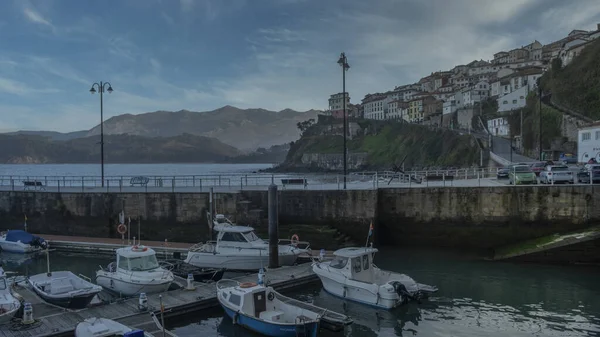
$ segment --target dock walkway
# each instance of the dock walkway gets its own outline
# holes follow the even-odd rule
[[[7,337],[23,337],[44,336],[48,337],[71,336],[77,324],[88,318],[97,317],[112,319],[133,327],[147,329],[152,326],[152,313],[160,315],[160,299],[159,294],[148,294],[148,311],[142,311],[138,310],[138,298],[119,299],[109,304],[101,304],[76,311],[72,311],[47,304],[20,282],[15,286],[16,290],[28,302],[32,303],[36,323],[28,326],[20,324],[7,324],[0,327],[0,336]],[[215,283],[194,283],[196,289],[192,290],[179,289],[162,293],[162,301],[165,310],[164,314],[166,318],[180,315],[217,306],[216,291]],[[274,287],[278,291],[297,287],[318,281],[317,277],[312,271],[310,263],[268,270],[266,276],[267,284]],[[258,274],[249,274],[235,279],[240,282],[255,282]]]

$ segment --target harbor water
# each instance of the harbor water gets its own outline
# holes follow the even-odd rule
[[[289,296],[349,315],[354,319],[354,324],[339,334],[324,332],[324,336],[507,336],[600,336],[600,269],[595,266],[556,266],[484,261],[477,257],[442,251],[382,248],[374,261],[380,268],[406,273],[419,282],[438,286],[440,290],[435,296],[420,303],[412,303],[391,311],[383,311],[359,304],[345,302],[324,292],[319,285],[292,291]],[[256,335],[232,324],[219,308],[166,321],[167,327],[181,337],[208,335],[235,337]],[[51,269],[56,270],[69,270],[92,278],[99,266],[110,262],[110,258],[51,252]],[[46,260],[44,255],[28,258],[22,255],[1,253],[0,258],[5,269],[22,275],[46,272]]]

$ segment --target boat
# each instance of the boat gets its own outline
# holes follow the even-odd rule
[[[62,307],[70,309],[81,309],[87,307],[95,296],[103,289],[101,287],[81,278],[69,271],[55,271],[51,273],[43,273],[28,277],[28,282],[36,293],[46,302]]]
[[[4,270],[0,265],[0,325],[7,323],[14,317],[21,307],[21,301],[16,297],[20,297],[17,294],[13,293],[11,286],[8,281]]]
[[[312,269],[320,279],[325,290],[333,295],[349,300],[385,309],[391,309],[413,300],[419,301],[437,291],[437,287],[418,283],[406,275],[383,270],[376,267],[373,262],[374,255],[378,250],[372,247],[349,247],[337,250],[333,253],[334,257],[332,261],[321,261],[313,263]]]
[[[217,232],[217,240],[196,244],[189,249],[185,262],[198,267],[245,271],[256,271],[269,263],[269,243],[259,238],[252,227],[235,225],[221,214],[217,214],[212,229]],[[309,244],[305,242],[300,242],[295,234],[295,240],[279,240],[278,250],[279,256],[279,264],[283,266],[294,265],[300,254],[307,254],[310,249]]]
[[[278,293],[271,287],[267,287],[254,283],[240,283],[234,280],[220,280],[217,284],[217,299],[228,317],[232,319],[234,324],[238,324],[248,329],[268,336],[289,337],[303,336],[316,337],[323,322],[323,327],[335,331],[340,331],[342,327],[352,323],[351,319],[347,316],[335,313],[308,303],[301,302],[284,296]]]
[[[23,230],[10,230],[0,234],[0,249],[5,252],[20,253],[30,253],[39,251],[46,249],[47,243],[44,239],[38,236],[33,235]]]
[[[174,259],[167,259],[159,262],[160,266],[167,270],[171,271],[175,275],[187,279],[189,274],[193,275],[194,281],[201,282],[219,281],[222,278],[225,271],[224,269],[202,268],[192,265],[187,263],[182,260]]]
[[[136,245],[120,248],[116,250],[116,262],[112,262],[105,268],[101,267],[96,273],[96,283],[106,289],[124,296],[132,296],[141,293],[155,293],[167,291],[174,279],[173,273],[161,267],[157,260],[155,251],[148,247],[141,245]]]
[[[93,317],[84,320],[77,325],[75,331],[75,337],[106,337],[110,336],[135,337],[153,337],[153,335],[147,332],[140,330],[136,330],[112,320],[104,318],[97,318]]]

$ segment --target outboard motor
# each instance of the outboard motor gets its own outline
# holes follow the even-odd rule
[[[420,303],[420,297],[419,293],[413,295],[407,290],[405,285],[399,281],[390,282],[394,287],[395,290],[398,295],[404,299],[407,299],[403,302],[407,302],[407,300],[414,300]]]
[[[31,241],[31,245],[35,247],[41,247],[39,248],[45,249],[48,247],[48,243],[42,238],[38,237],[36,237]]]

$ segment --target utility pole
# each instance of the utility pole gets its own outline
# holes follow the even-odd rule
[[[513,134],[512,129],[509,124],[509,129],[510,147],[510,159],[511,165],[513,162]]]
[[[346,104],[346,97],[347,97],[345,85],[345,73],[350,67],[348,63],[344,52],[342,52],[339,59],[337,63],[342,67],[343,79],[343,189],[346,190],[347,174],[347,127]]]
[[[539,159],[541,162],[542,158],[542,89],[540,84],[538,82],[538,86],[539,106]]]

